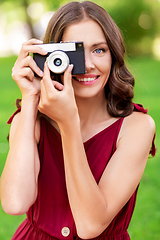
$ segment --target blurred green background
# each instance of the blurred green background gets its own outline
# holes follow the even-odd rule
[[[94,1],[106,9],[122,31],[127,51],[126,62],[129,69],[134,76],[136,81],[134,102],[143,104],[155,121],[156,125],[156,141],[157,153],[154,158],[149,157],[148,161],[140,186],[135,211],[129,228],[129,232],[132,240],[160,240],[160,181],[159,177],[160,167],[160,155],[159,151],[160,143],[160,0],[98,0]],[[42,38],[46,28],[49,19],[52,13],[67,1],[57,0],[40,1],[28,0],[0,0],[0,92],[0,176],[3,169],[8,149],[8,143],[6,137],[9,131],[9,127],[6,122],[12,113],[16,110],[15,103],[16,98],[21,98],[20,91],[11,77],[11,71],[22,43],[31,37]],[[0,240],[9,240],[18,226],[25,216],[10,216],[4,213],[0,205]]]

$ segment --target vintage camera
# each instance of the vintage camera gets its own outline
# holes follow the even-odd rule
[[[51,75],[58,74],[63,74],[69,64],[73,64],[74,66],[72,72],[73,75],[80,74],[85,74],[85,58],[83,42],[64,42],[59,43],[40,44],[36,45],[39,46],[45,50],[49,52],[46,56],[35,53],[33,54],[33,58],[39,67],[43,72],[45,60],[46,61],[50,70],[51,74]]]

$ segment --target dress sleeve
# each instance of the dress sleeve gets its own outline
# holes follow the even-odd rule
[[[19,107],[13,114],[9,119],[7,122],[7,124],[11,124],[13,119],[15,115],[21,111],[21,107]]]
[[[140,104],[135,104],[134,102],[134,111],[142,112],[147,114],[148,110],[147,109],[143,109],[145,108]],[[153,156],[155,156],[156,151],[155,142],[155,135],[156,137],[155,133],[152,141],[152,145],[151,147],[150,154]]]

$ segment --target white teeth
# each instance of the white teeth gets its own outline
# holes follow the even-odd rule
[[[78,79],[76,80],[86,82],[89,81],[93,81],[98,77],[93,77],[95,78],[83,78]]]

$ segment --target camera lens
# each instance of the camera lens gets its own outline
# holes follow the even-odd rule
[[[62,64],[62,60],[60,58],[56,58],[54,61],[54,65],[58,67],[59,66]]]
[[[66,53],[60,50],[56,50],[58,51],[54,51],[48,56],[47,61],[46,59],[49,69],[53,72],[59,74],[63,73],[65,71],[69,64],[69,59]]]

